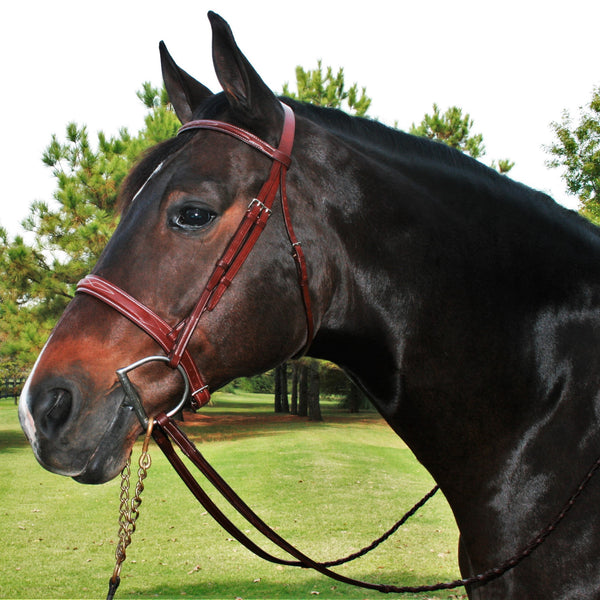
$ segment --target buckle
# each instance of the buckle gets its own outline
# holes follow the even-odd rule
[[[272,210],[266,206],[263,202],[256,198],[253,198],[251,202],[249,204],[247,210],[250,211],[254,205],[258,205],[261,209],[261,211],[266,211],[269,216],[272,212]]]

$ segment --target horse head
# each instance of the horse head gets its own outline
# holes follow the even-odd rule
[[[235,377],[259,373],[302,351],[309,342],[302,294],[298,290],[297,265],[290,251],[289,233],[281,206],[275,203],[267,226],[233,281],[227,278],[222,286],[223,301],[210,303],[199,321],[186,328],[183,324],[193,311],[212,274],[277,161],[284,160],[273,149],[274,158],[254,145],[217,130],[193,127],[153,149],[129,175],[121,191],[121,221],[92,273],[96,280],[109,283],[151,311],[171,331],[164,335],[174,338],[186,330],[186,348],[208,389],[216,389]],[[48,469],[86,483],[101,483],[114,477],[123,466],[141,427],[135,413],[124,406],[124,393],[115,371],[164,350],[140,327],[90,293],[78,293],[70,303],[50,337],[27,382],[20,403],[20,420],[39,462]],[[264,148],[277,147],[283,132],[286,111],[238,48],[227,23],[211,12],[214,68],[224,92],[215,94],[176,65],[162,42],[160,47],[163,77],[173,108],[185,127],[201,120],[228,124]],[[154,362],[129,373],[149,416],[171,409],[181,393],[182,382],[175,369]],[[300,218],[301,204],[294,203],[295,216]]]

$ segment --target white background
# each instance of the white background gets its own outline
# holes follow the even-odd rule
[[[51,200],[54,183],[49,170],[40,158],[53,133],[62,137],[68,121],[86,124],[93,140],[98,129],[112,136],[123,125],[135,133],[142,127],[145,110],[135,94],[145,80],[160,85],[158,42],[164,39],[177,63],[216,92],[218,88],[212,66],[207,10],[218,12],[229,22],[242,50],[273,91],[280,92],[284,82],[294,82],[296,65],[314,69],[318,59],[335,68],[344,67],[347,85],[357,81],[373,100],[369,115],[406,130],[430,111],[435,101],[443,110],[457,104],[475,120],[474,133],[482,133],[487,150],[484,162],[508,157],[517,163],[510,176],[549,193],[559,202],[575,207],[574,200],[566,196],[559,172],[544,166],[549,157],[543,147],[554,141],[550,123],[559,119],[566,108],[576,117],[579,107],[590,101],[594,86],[600,85],[600,61],[599,46],[600,2],[575,0],[567,2],[485,1],[480,0],[335,2],[304,0],[294,2],[205,0],[133,1],[23,1],[4,3],[0,13],[0,45],[2,60],[0,171],[0,224],[15,234],[33,199]]]

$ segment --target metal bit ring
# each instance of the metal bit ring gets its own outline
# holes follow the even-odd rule
[[[148,363],[157,361],[161,362],[170,363],[168,356],[158,355],[146,357],[128,366],[117,370],[117,376],[122,386],[126,396],[122,406],[128,407],[134,410],[140,422],[146,431],[148,424],[149,419],[139,395],[130,380],[127,374],[133,370]],[[188,377],[185,371],[181,365],[177,365],[177,369],[182,376],[184,383],[184,391],[181,399],[175,407],[166,413],[168,417],[175,415],[182,409],[189,397],[190,389],[190,385]]]

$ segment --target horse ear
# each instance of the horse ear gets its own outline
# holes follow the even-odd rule
[[[283,117],[283,111],[279,102],[273,93],[262,80],[236,44],[233,34],[227,22],[218,15],[211,11],[208,15],[212,28],[213,36],[213,60],[217,77],[224,91],[230,105],[236,116],[241,119],[244,123],[260,130],[265,126],[269,132],[279,131]]]
[[[167,49],[165,44],[161,41],[159,45],[161,60],[161,65],[163,78],[170,101],[174,108],[176,114],[182,123],[191,121],[196,108],[205,100],[213,95],[209,89],[196,80],[176,64]]]

